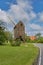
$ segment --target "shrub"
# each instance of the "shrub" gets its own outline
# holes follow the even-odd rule
[[[1,27],[0,32],[0,45],[3,45],[4,41],[5,43],[6,38],[4,32],[4,31]]]
[[[20,46],[21,42],[21,40],[19,39],[17,39],[10,44],[13,46]]]

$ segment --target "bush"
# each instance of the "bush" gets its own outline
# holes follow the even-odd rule
[[[25,42],[28,43],[31,41],[29,37],[27,37],[26,39],[25,37]]]
[[[5,41],[6,40],[5,35],[3,30],[1,28],[0,33],[0,45],[4,45],[3,44]]]
[[[10,44],[13,46],[20,46],[21,42],[21,40],[19,39],[17,39]]]

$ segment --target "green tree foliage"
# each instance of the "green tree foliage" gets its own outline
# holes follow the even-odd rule
[[[12,36],[11,32],[7,31],[5,31],[5,35],[7,43],[8,41],[12,42],[13,38],[13,34]]]
[[[0,21],[0,44],[3,44],[6,40],[6,42],[10,41],[12,44],[13,38],[11,32],[7,31],[9,30],[4,30],[7,29],[5,24],[7,23]]]
[[[35,36],[38,38],[42,37],[41,36],[41,33],[37,33]]]
[[[36,41],[36,43],[43,43],[43,37],[39,37]]]
[[[38,43],[43,43],[43,36],[42,38],[41,33],[38,33],[35,35],[37,39],[36,40],[35,42]]]
[[[31,40],[29,37],[29,36],[26,35],[26,42],[31,43],[43,43],[43,36],[42,38],[41,33],[38,33],[35,35],[36,39],[35,40]]]
[[[0,45],[2,45],[5,41],[6,40],[4,32],[4,28],[2,27],[0,27]]]
[[[0,45],[2,45],[5,41],[6,40],[5,33],[5,23],[1,21],[0,22]]]

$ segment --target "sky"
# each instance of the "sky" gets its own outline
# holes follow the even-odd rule
[[[38,33],[41,33],[43,37],[43,0],[0,0],[0,20],[7,23],[6,27],[7,27],[9,31],[12,31],[14,26],[14,24],[10,21],[12,20],[16,25],[20,20],[24,23],[25,27],[25,33],[28,35],[34,35]]]

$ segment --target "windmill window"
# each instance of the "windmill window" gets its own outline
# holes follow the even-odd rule
[[[21,22],[21,27],[23,25]]]
[[[15,25],[14,30],[16,27]]]

